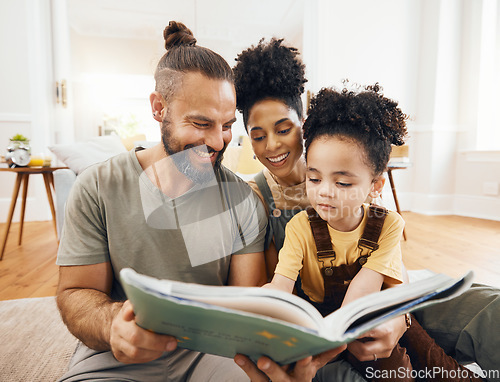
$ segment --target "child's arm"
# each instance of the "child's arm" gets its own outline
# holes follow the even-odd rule
[[[358,360],[363,361],[373,360],[373,355],[376,354],[380,358],[385,358],[391,355],[393,349],[406,330],[406,325],[404,316],[399,316],[362,335],[365,339],[361,341],[354,341],[348,344],[348,349]],[[351,282],[345,297],[343,301],[342,306],[355,299],[367,294],[380,291],[384,277],[379,273],[367,268],[362,268]],[[367,337],[371,341],[366,341]]]
[[[275,273],[273,278],[271,282],[266,284],[261,287],[265,288],[276,289],[291,293],[293,292],[295,281],[289,278],[282,275],[278,274]]]
[[[267,281],[272,280],[278,261],[278,253],[273,239],[270,243],[269,248],[264,251],[265,257],[266,268],[267,276]]]
[[[381,274],[368,268],[362,268],[356,275],[351,282],[342,303],[342,307],[348,303],[368,294],[380,291],[385,277]]]

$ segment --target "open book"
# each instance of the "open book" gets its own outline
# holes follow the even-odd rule
[[[317,354],[349,342],[389,319],[420,308],[453,298],[469,288],[472,282],[473,273],[469,272],[463,277],[456,279],[440,274],[408,284],[398,286],[365,296],[352,302],[323,318],[313,306],[297,296],[284,292],[265,288],[249,287],[211,286],[157,279],[137,273],[129,267],[120,271],[120,277],[127,296],[133,305],[137,324],[146,329],[176,337],[180,347],[233,358],[238,353],[247,355],[255,360],[264,354],[280,364],[287,364],[311,355]]]

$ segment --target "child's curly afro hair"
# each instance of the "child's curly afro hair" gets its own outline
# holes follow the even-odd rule
[[[407,134],[406,121],[409,117],[401,111],[397,102],[386,97],[382,93],[381,87],[377,83],[354,92],[345,88],[341,91],[330,88],[323,88],[311,101],[308,116],[303,126],[303,135],[305,140],[306,156],[312,142],[316,139],[323,136],[341,136],[352,139],[363,146],[369,163],[376,175],[381,174],[387,166],[391,150],[391,144],[398,146],[403,145]]]

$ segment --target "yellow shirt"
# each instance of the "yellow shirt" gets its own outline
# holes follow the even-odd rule
[[[302,289],[314,302],[322,302],[324,297],[324,284],[320,269],[321,265],[318,261],[316,248],[306,211],[302,211],[293,217],[287,225],[285,231],[286,235],[283,247],[279,253],[279,262],[274,272],[295,281],[300,271]],[[383,275],[385,284],[398,284],[402,282],[402,257],[400,243],[404,222],[401,216],[395,212],[389,211],[384,223],[378,244],[379,248],[371,254],[363,266],[373,270]],[[367,218],[368,205],[364,205],[365,213],[363,219],[357,228],[349,232],[338,231],[329,226],[328,227],[336,257],[332,262],[332,266],[339,266],[343,264],[352,264],[360,255],[360,251],[357,245],[366,224]],[[329,266],[330,259],[326,259],[325,266]]]

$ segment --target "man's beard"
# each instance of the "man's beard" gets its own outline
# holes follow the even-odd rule
[[[198,165],[193,164],[189,157],[190,153],[195,147],[200,151],[209,153],[215,150],[205,145],[201,145],[197,146],[193,145],[187,145],[190,147],[184,148],[174,148],[172,144],[176,142],[172,136],[169,128],[170,122],[165,118],[162,123],[162,141],[166,154],[171,158],[179,172],[180,172],[193,182],[199,184],[205,184],[214,179],[213,172],[219,170],[223,158],[223,154],[228,144],[225,144],[222,150],[216,154],[217,156],[216,160],[213,165],[211,163],[207,163]]]

